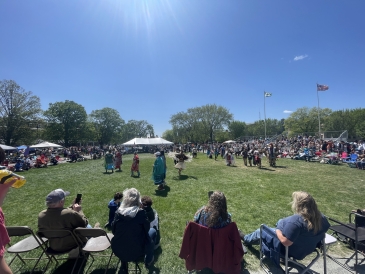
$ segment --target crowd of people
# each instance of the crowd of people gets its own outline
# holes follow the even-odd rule
[[[309,136],[291,139],[272,140],[269,144],[261,140],[256,140],[239,143],[228,144],[190,144],[168,147],[156,148],[152,179],[158,190],[163,190],[166,183],[166,161],[165,152],[170,151],[167,156],[173,158],[179,176],[186,167],[185,163],[194,157],[196,152],[200,151],[213,159],[220,157],[225,160],[227,166],[235,164],[235,157],[242,157],[245,166],[262,164],[257,161],[264,152],[271,165],[275,165],[275,159],[280,155],[293,156],[297,150],[309,148],[315,150],[339,153],[346,152],[364,154],[365,144],[361,141],[351,144],[342,142],[334,143],[315,139]],[[141,195],[137,189],[131,188],[120,192],[116,192],[108,204],[109,211],[107,221],[104,227],[110,229],[114,235],[111,246],[115,255],[125,262],[135,259],[137,255],[144,256],[145,267],[149,268],[154,262],[154,250],[160,246],[160,238],[159,216],[156,210],[152,208],[153,203],[151,197]],[[273,230],[283,246],[291,246],[289,255],[299,259],[303,258],[315,247],[329,227],[328,221],[319,210],[314,199],[308,192],[297,191],[292,193],[292,205],[293,215],[279,220]],[[70,193],[62,189],[55,189],[46,196],[45,203],[47,208],[38,214],[38,230],[63,229],[73,230],[78,227],[92,228],[82,210],[82,199],[72,201],[70,206],[65,206],[66,198]],[[205,227],[217,229],[223,228],[232,222],[232,216],[228,211],[227,200],[223,192],[215,191],[210,193],[208,204],[198,209],[193,217],[193,221]],[[79,255],[80,249],[71,238],[50,239],[49,246],[58,252],[69,251],[70,257]],[[9,241],[5,227],[5,219],[0,207],[0,273],[12,273],[4,259],[5,246]],[[109,147],[106,153],[99,151],[105,158],[105,165],[112,164],[114,169],[121,170],[122,162],[122,149],[115,147]],[[242,243],[247,246],[259,243],[260,229],[248,234],[238,230]],[[131,176],[136,172],[140,177],[138,154],[136,150],[133,155],[132,164],[130,168]],[[9,187],[17,181],[16,177],[8,184],[0,184],[0,206],[3,202]],[[0,162],[4,161],[5,153],[0,149]],[[82,244],[87,242],[87,238],[81,238]],[[127,265],[123,264],[121,268],[126,270]],[[101,227],[98,222],[94,227]],[[184,154],[191,152],[192,156]],[[125,249],[126,244],[129,248]]]

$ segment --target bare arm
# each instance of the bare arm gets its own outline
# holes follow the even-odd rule
[[[283,235],[281,230],[277,229],[276,230],[276,234],[281,243],[285,246],[290,246],[294,243],[288,239]]]

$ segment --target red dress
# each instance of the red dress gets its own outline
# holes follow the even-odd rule
[[[5,220],[4,215],[1,207],[0,210],[0,258],[4,256],[5,251],[5,247],[10,241],[10,239],[7,232],[5,225]]]
[[[135,156],[134,154],[133,162],[131,167],[131,171],[139,171],[139,157],[137,153]]]
[[[117,169],[121,168],[122,160],[122,156],[121,152],[118,151],[115,155],[115,162],[114,166],[115,164],[115,169]]]

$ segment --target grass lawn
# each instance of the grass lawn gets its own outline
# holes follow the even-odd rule
[[[167,158],[168,166],[165,191],[157,191],[151,179],[154,156],[150,154],[140,154],[141,178],[132,178],[129,171],[132,161],[132,155],[125,155],[123,159],[122,172],[104,174],[103,160],[93,160],[77,163],[67,163],[40,169],[34,169],[23,173],[28,182],[20,189],[11,189],[5,201],[3,208],[7,226],[26,225],[37,231],[37,214],[45,208],[45,197],[52,190],[59,188],[70,191],[71,195],[66,200],[66,204],[71,203],[78,192],[83,194],[83,210],[92,226],[98,221],[103,227],[108,217],[108,203],[116,191],[122,191],[126,188],[136,187],[143,195],[150,195],[154,202],[153,206],[160,214],[161,246],[155,253],[155,273],[186,273],[184,261],[178,257],[186,221],[192,219],[196,210],[208,202],[208,190],[219,190],[224,192],[227,198],[228,209],[240,229],[247,233],[257,229],[262,222],[273,227],[278,219],[292,214],[290,204],[292,191],[303,190],[312,194],[316,200],[320,210],[326,215],[342,221],[347,221],[349,210],[357,208],[365,208],[364,199],[365,188],[364,179],[365,171],[350,168],[346,165],[329,165],[297,160],[281,159],[277,161],[277,168],[270,168],[264,157],[262,169],[244,166],[242,158],[236,159],[236,167],[226,167],[223,159],[208,159],[203,153],[198,153],[198,158],[187,164],[187,168],[179,178],[172,159]],[[251,273],[260,267],[255,247],[244,256],[245,266]],[[104,273],[106,259],[97,259],[87,273]],[[53,262],[46,273],[69,273],[71,269],[67,270],[69,263],[57,268]],[[111,263],[109,273],[114,273],[118,259],[114,258]],[[18,264],[13,264],[11,269],[15,270],[21,266],[17,259]],[[142,273],[149,273],[143,266]],[[28,269],[24,268],[20,273],[24,273]],[[7,262],[11,256],[6,255]]]

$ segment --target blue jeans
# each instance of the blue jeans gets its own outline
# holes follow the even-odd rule
[[[145,250],[145,255],[146,253],[145,259],[145,263],[149,264],[152,260],[154,255],[154,250],[156,237],[157,233],[155,229],[154,228],[150,228],[148,233],[149,237],[148,238],[148,242],[146,243]]]
[[[256,245],[260,244],[260,228],[249,234],[245,235],[244,240],[244,244],[249,245]],[[276,228],[269,228],[275,233]]]

